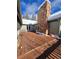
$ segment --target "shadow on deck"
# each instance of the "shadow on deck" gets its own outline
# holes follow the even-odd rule
[[[45,51],[44,51],[44,53],[39,56],[39,57],[37,57],[37,59],[54,59],[55,58],[55,59],[61,59],[61,40],[58,41],[56,44],[53,45]],[[54,49],[56,51],[58,46],[59,47],[59,54],[60,54],[59,58],[58,57],[56,54],[55,57],[54,56],[51,56],[51,58],[49,58],[51,54],[54,54],[53,52],[54,52]],[[60,46],[60,47],[59,46]],[[56,57],[56,58],[55,57]]]

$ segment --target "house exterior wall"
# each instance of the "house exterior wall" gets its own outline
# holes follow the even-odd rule
[[[46,34],[48,34],[48,26],[47,19],[49,15],[50,17],[50,11],[51,7],[49,3],[46,1],[45,3],[40,9],[38,13],[38,21],[37,19],[38,23],[38,31],[42,32]]]
[[[52,33],[53,34],[60,35],[59,31],[60,33],[60,19],[61,21],[60,17],[59,19],[51,21],[48,23],[49,27],[49,34]]]

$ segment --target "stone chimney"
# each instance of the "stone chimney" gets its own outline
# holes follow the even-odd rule
[[[38,8],[38,21],[37,19],[38,23],[38,31],[41,32],[46,33],[44,34],[48,35],[48,24],[47,19],[48,21],[48,16],[50,16],[50,12],[51,6],[50,1],[46,0],[45,0],[42,5]]]

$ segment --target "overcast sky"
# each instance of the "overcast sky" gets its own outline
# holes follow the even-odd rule
[[[27,12],[29,15],[36,14],[37,14],[38,10],[38,7],[45,1],[43,0],[20,0],[21,10],[23,17]],[[51,3],[52,8],[51,9],[51,14],[55,13],[56,12],[61,10],[61,0],[49,0]]]

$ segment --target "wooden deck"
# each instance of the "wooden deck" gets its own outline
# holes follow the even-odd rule
[[[19,39],[18,43],[17,52],[17,58],[20,59],[35,59],[43,53],[46,49],[50,47],[58,41],[58,40],[52,37],[47,35],[48,36],[44,35],[39,35],[35,33],[29,32],[22,32],[21,34],[20,32],[19,38],[17,39]]]

